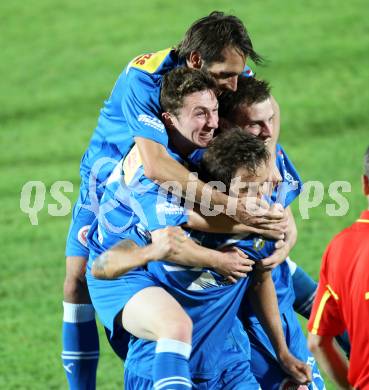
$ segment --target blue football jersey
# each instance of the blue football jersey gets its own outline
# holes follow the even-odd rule
[[[99,165],[98,160],[108,158],[118,161],[127,154],[134,142],[133,137],[138,136],[153,140],[165,146],[167,145],[168,139],[164,125],[160,120],[160,106],[159,102],[161,82],[163,75],[174,68],[182,65],[173,49],[169,48],[158,52],[139,56],[131,61],[119,76],[109,96],[101,110],[96,127],[87,150],[81,162],[81,176],[83,181],[87,183],[91,172],[99,184],[104,182],[111,172],[112,168],[109,164]]]
[[[240,353],[247,359],[250,354],[246,334],[242,333],[240,324],[237,325],[236,315],[248,284],[248,278],[242,279],[235,285],[228,283],[223,277],[212,270],[203,268],[180,267],[172,263],[156,261],[148,263],[147,270],[183,307],[194,321],[193,348],[190,365],[194,375],[203,378],[210,378],[221,369],[221,365],[226,364],[220,359],[228,336],[233,340],[243,339]],[[99,215],[89,232],[88,239],[91,252],[90,264],[94,257],[123,238],[131,238],[138,244],[146,234],[147,242],[151,242],[149,231],[168,226],[176,226],[184,224],[188,219],[186,211],[174,195],[161,190],[160,186],[145,177],[137,148],[135,146],[123,161],[119,163],[107,181],[105,191],[101,200]],[[152,349],[152,345],[143,340],[137,340],[135,346],[136,350]],[[151,359],[146,366],[141,360],[140,371],[143,376],[145,372],[151,372],[149,366]],[[183,164],[183,159],[168,145],[170,155]],[[137,357],[134,353],[133,358],[129,358],[126,363],[128,368]],[[236,325],[237,336],[229,336]],[[139,237],[127,237],[127,229],[134,235]]]
[[[260,260],[270,256],[275,250],[275,241],[271,240],[267,240],[255,234],[249,235],[211,234],[192,230],[189,235],[201,245],[211,248],[216,249],[232,246],[236,246],[247,254],[251,259]],[[278,144],[276,148],[276,164],[281,174],[282,180],[277,189],[274,190],[270,200],[271,203],[279,202],[284,208],[288,207],[291,203],[299,194],[302,188],[302,181],[295,167],[282,147]],[[295,300],[290,271],[287,263],[284,262],[272,271],[272,277],[274,282],[280,310],[282,312],[292,305]],[[198,165],[205,151],[205,149],[195,151],[190,157],[192,166]],[[251,321],[256,319],[253,312],[247,302],[243,304],[242,313],[242,317],[247,315]]]
[[[109,97],[100,111],[98,122],[87,149],[81,161],[80,172],[83,183],[87,186],[91,175],[97,184],[97,195],[99,199],[102,194],[105,180],[113,169],[112,162],[119,162],[128,152],[134,143],[134,137],[143,137],[159,143],[166,147],[168,143],[168,136],[164,125],[160,119],[161,110],[160,103],[160,92],[162,79],[165,74],[173,69],[185,65],[185,61],[179,59],[175,49],[168,48],[157,52],[140,55],[133,59],[123,70],[116,81]],[[247,76],[253,76],[252,70],[246,65],[243,73]]]
[[[181,199],[170,192],[164,190],[156,183],[145,176],[141,158],[137,146],[134,146],[126,156],[115,167],[105,183],[105,189],[100,201],[99,212],[96,220],[92,225],[87,236],[88,246],[90,250],[90,260],[92,261],[100,254],[122,239],[127,237],[126,232],[136,226],[139,232],[144,235],[154,230],[168,226],[178,226],[187,222],[188,218],[186,211],[181,204]],[[183,158],[168,144],[168,151],[171,156],[180,163],[184,163]]]

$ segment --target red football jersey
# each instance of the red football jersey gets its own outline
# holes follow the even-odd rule
[[[309,332],[323,336],[335,336],[347,329],[351,343],[351,347],[348,380],[355,387],[361,390],[369,389],[369,210],[362,213],[360,219],[337,235],[328,246],[323,256],[318,289],[308,325]]]

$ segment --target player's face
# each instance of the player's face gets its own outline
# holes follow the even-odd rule
[[[235,114],[234,119],[234,124],[251,134],[252,134],[260,138],[266,143],[270,140],[273,135],[273,124],[274,112],[272,104],[270,99],[266,99],[265,101],[248,106],[245,104],[241,105]]]
[[[203,68],[207,71],[216,79],[218,86],[220,90],[227,90],[236,91],[237,89],[238,76],[242,73],[245,67],[246,62],[246,58],[243,53],[230,46],[223,49],[222,54],[224,58],[224,62],[215,62],[209,65],[204,62]]]
[[[239,177],[241,185],[237,193],[233,192],[233,196],[237,196],[240,198],[247,197],[247,196],[260,198],[264,195],[269,194],[269,188],[268,184],[269,172],[268,166],[266,163],[262,163],[262,165],[257,169],[255,174],[250,175],[250,173],[247,169],[242,167],[237,169],[234,178]]]
[[[206,91],[196,92],[185,97],[183,107],[179,110],[179,114],[172,118],[173,124],[177,131],[190,142],[198,147],[207,147],[210,142],[213,138],[214,132],[218,125],[218,101],[213,91],[207,90]]]

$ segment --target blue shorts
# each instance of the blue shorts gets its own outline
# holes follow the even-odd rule
[[[101,322],[111,332],[111,338],[114,338],[114,332],[123,331],[120,323],[115,323],[115,319],[122,310],[128,301],[138,292],[148,287],[157,287],[161,285],[150,273],[143,268],[137,268],[129,272],[120,278],[109,280],[103,280],[95,278],[91,274],[90,266],[88,264],[86,273],[86,277],[91,300]]]
[[[276,358],[271,342],[262,328],[261,324],[255,321],[251,321],[247,326],[247,332],[249,336],[251,347],[251,369],[262,388],[273,390],[286,389],[292,384],[288,378],[288,376],[281,368]],[[293,308],[284,312],[281,316],[282,325],[287,344],[290,351],[295,357],[308,364],[312,368],[313,384],[303,387],[307,389],[321,390],[325,389],[324,381],[320,373],[315,360],[307,346],[307,342]]]
[[[218,375],[211,379],[204,380],[198,379],[193,380],[193,390],[257,390],[261,389],[260,385],[256,381],[250,370],[250,361],[241,360],[240,361],[231,365],[225,369]],[[125,390],[151,390],[153,387],[153,383],[151,379],[138,376],[134,370],[125,369],[124,374],[124,386]]]
[[[89,249],[88,249],[86,237],[90,227],[96,216],[96,209],[94,212],[94,205],[91,203],[88,190],[82,185],[81,186],[79,197],[73,208],[72,214],[72,218],[67,237],[65,255],[68,256],[81,256],[88,259],[89,255]]]

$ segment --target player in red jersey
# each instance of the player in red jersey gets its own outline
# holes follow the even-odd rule
[[[311,316],[308,324],[309,334],[309,345],[316,358],[322,367],[339,388],[351,389],[353,385],[355,389],[364,390],[369,390],[369,209],[367,209],[354,224],[344,230],[335,237],[328,246],[323,256],[320,274],[319,285]],[[349,362],[340,354],[333,341],[333,337],[343,332],[347,328],[351,343],[351,350]],[[362,178],[363,191],[369,202],[369,147],[364,158],[364,174]]]

